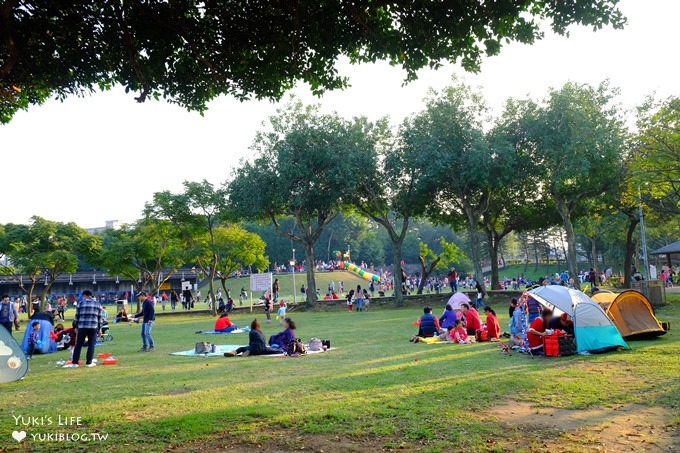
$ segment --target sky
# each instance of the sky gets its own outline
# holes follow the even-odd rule
[[[73,221],[86,228],[102,226],[106,220],[135,221],[154,192],[165,190],[179,191],[183,180],[208,180],[216,184],[225,181],[242,158],[249,158],[249,145],[265,120],[275,112],[278,104],[265,101],[240,102],[225,96],[211,102],[205,116],[159,101],[135,102],[132,95],[117,89],[83,98],[70,98],[63,102],[53,101],[17,114],[10,124],[0,127],[0,152],[2,156],[4,198],[0,212],[0,223],[25,222],[34,215],[60,221]],[[351,87],[343,91],[329,92],[321,98],[314,97],[304,85],[291,91],[305,102],[319,102],[325,111],[335,111],[346,117],[365,116],[372,120],[389,115],[394,124],[423,108],[423,100],[429,88],[440,89],[448,84],[453,74],[481,90],[493,111],[498,112],[506,98],[543,97],[550,87],[558,87],[569,81],[596,84],[607,78],[621,90],[620,103],[631,110],[648,95],[654,93],[659,97],[680,94],[677,48],[680,38],[677,20],[680,15],[680,0],[623,0],[620,5],[629,22],[623,30],[604,29],[596,32],[584,27],[570,27],[570,38],[547,33],[545,39],[531,46],[513,43],[503,48],[500,55],[485,59],[479,74],[468,74],[457,65],[447,65],[437,70],[422,70],[417,81],[404,85],[405,72],[385,63],[350,65],[342,60],[338,65],[341,73],[349,77]]]

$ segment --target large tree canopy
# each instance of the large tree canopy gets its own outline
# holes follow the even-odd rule
[[[227,188],[231,213],[238,218],[271,222],[279,234],[301,245],[304,249],[307,262],[308,305],[316,301],[314,269],[314,248],[326,226],[341,212],[349,209],[358,197],[357,187],[371,168],[376,139],[376,127],[362,119],[347,121],[334,114],[321,115],[316,107],[303,108],[301,104],[291,104],[288,109],[271,118],[269,130],[258,133],[253,148],[257,155],[253,161],[245,162],[235,172]],[[280,221],[290,216],[294,218],[294,225],[289,231]]]
[[[42,102],[51,97],[61,98],[119,85],[138,94],[137,101],[161,97],[192,110],[205,111],[207,102],[221,94],[229,94],[243,100],[251,97],[277,99],[298,80],[308,83],[315,92],[344,87],[348,81],[336,72],[337,57],[346,56],[352,62],[388,61],[405,69],[408,79],[415,79],[418,69],[458,61],[468,70],[478,69],[482,56],[498,54],[503,43],[511,41],[531,43],[542,37],[541,22],[547,22],[555,32],[564,34],[570,24],[582,24],[598,29],[606,25],[621,27],[625,22],[615,0],[500,0],[489,2],[455,0],[444,2],[417,1],[413,2],[358,0],[350,2],[301,0],[296,2],[263,0],[247,1],[138,1],[0,0],[0,122],[8,122],[17,111]]]
[[[34,216],[28,224],[7,224],[0,231],[0,252],[9,258],[15,271],[26,276],[28,280],[28,286],[20,279],[18,283],[21,290],[25,292],[29,301],[33,300],[38,281],[44,279],[44,283],[41,298],[41,309],[44,309],[47,295],[59,275],[74,272],[78,269],[79,258],[92,259],[99,254],[101,246],[100,238],[89,233],[73,223],[61,223]]]

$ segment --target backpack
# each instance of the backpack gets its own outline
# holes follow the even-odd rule
[[[213,351],[210,343],[204,342],[200,342],[195,344],[195,351],[194,349],[195,354],[207,354]]]
[[[323,345],[321,340],[317,338],[312,338],[309,340],[308,347],[309,351],[320,351],[323,349]]]
[[[289,356],[297,356],[306,353],[306,349],[300,338],[295,338],[288,343],[286,350],[286,354]]]
[[[475,335],[477,343],[478,342],[482,342],[489,341],[488,336],[488,330],[484,329],[478,329],[480,330],[476,330],[476,335]]]

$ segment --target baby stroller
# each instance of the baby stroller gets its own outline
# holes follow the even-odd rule
[[[101,334],[99,337],[98,342],[102,343],[111,341],[113,340],[113,336],[109,333],[109,329],[110,329],[108,321],[104,321],[101,327]]]

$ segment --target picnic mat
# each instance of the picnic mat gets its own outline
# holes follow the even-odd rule
[[[189,350],[170,353],[170,355],[178,356],[193,357],[214,357],[223,356],[225,352],[235,351],[241,345],[216,345],[216,352],[212,353],[204,354],[196,354],[194,349]],[[286,357],[286,355],[282,353],[282,354],[268,355],[256,356],[259,357]],[[325,352],[321,350],[319,351],[307,351],[306,355],[311,354],[316,354]],[[331,348],[327,351],[335,350],[337,348]]]
[[[212,353],[202,354],[196,354],[194,349],[189,350],[170,353],[170,355],[180,356],[195,357],[212,357],[223,356],[225,352],[235,351],[241,345],[216,345],[216,352]]]
[[[213,331],[215,330],[209,331],[199,331],[195,333],[199,334],[235,334],[246,333],[250,332],[250,330],[247,326],[246,328],[240,328],[229,332]]]

